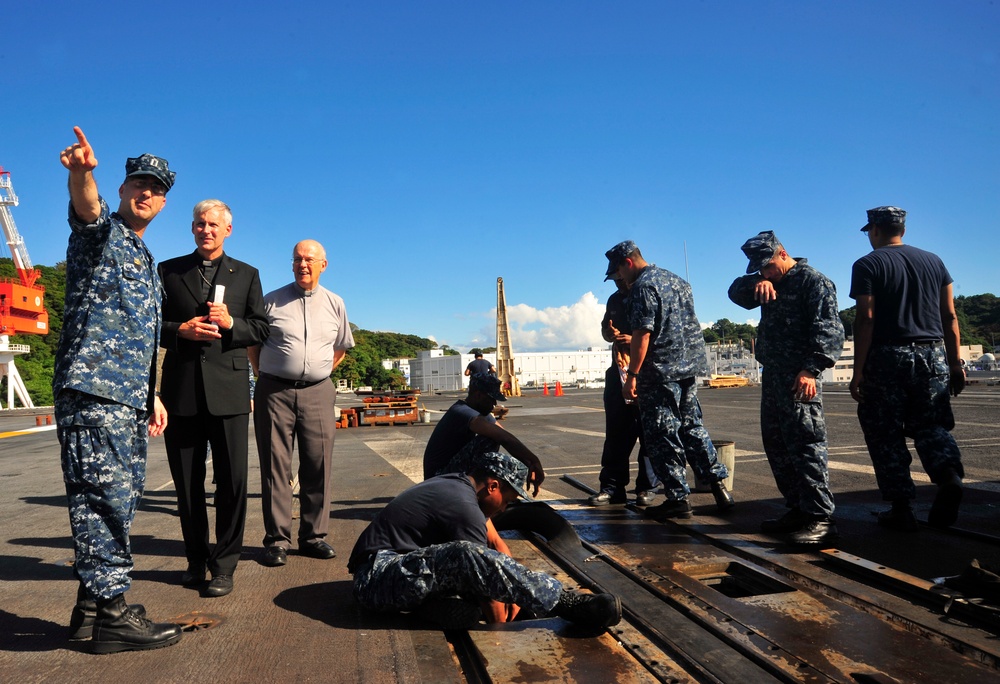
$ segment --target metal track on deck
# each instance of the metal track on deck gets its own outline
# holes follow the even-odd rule
[[[522,621],[449,635],[468,682],[524,681],[799,682],[971,682],[1000,680],[1000,648],[987,628],[956,623],[943,616],[945,601],[964,619],[969,619],[968,602],[901,574],[864,567],[863,559],[846,559],[836,552],[799,554],[784,558],[767,558],[772,552],[743,539],[707,531],[702,523],[662,524],[642,519],[626,509],[572,508],[558,512],[542,502],[515,505],[494,522],[510,538],[513,531],[583,588],[619,594],[624,608],[624,621],[599,638],[574,633],[572,626],[557,619]],[[931,592],[924,608],[912,602],[914,592]],[[902,584],[910,600],[895,597]],[[538,567],[539,558],[523,558],[531,567]],[[949,629],[935,623],[952,622]]]

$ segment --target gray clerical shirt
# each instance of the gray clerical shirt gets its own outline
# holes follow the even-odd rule
[[[334,352],[349,349],[355,345],[342,298],[319,285],[313,290],[305,291],[294,282],[269,293],[264,298],[264,309],[270,325],[270,334],[260,350],[259,371],[285,379],[315,382],[328,378],[333,371]]]

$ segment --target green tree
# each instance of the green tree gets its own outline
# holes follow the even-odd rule
[[[856,315],[856,305],[849,308],[841,311],[840,310],[839,314],[844,327],[846,336],[850,338],[853,337],[853,332]]]
[[[351,387],[368,386],[380,390],[405,388],[405,378],[398,370],[385,368],[382,362],[387,359],[414,358],[419,352],[434,349],[437,345],[431,340],[413,335],[388,332],[375,332],[364,330],[352,325],[356,346],[347,351],[344,360],[333,374],[334,380],[346,380]]]

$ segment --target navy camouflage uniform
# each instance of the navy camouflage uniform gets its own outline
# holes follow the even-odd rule
[[[858,415],[883,499],[889,501],[915,499],[916,491],[910,472],[911,457],[905,438],[911,438],[924,470],[936,481],[938,474],[949,468],[964,478],[959,447],[951,432],[955,424],[949,396],[950,374],[944,347],[942,343],[936,346],[921,346],[910,344],[872,346],[864,368],[864,402],[858,404]]]
[[[479,505],[476,489],[470,477],[463,473],[451,473],[428,479],[409,488],[390,502],[369,525],[356,542],[348,563],[348,571],[354,575],[354,594],[359,603],[368,609],[386,612],[414,610],[430,599],[457,595],[469,601],[487,599],[520,605],[539,615],[550,614],[560,600],[562,584],[545,573],[531,571],[510,557],[487,547],[486,518]],[[521,497],[529,498],[520,484],[527,478],[527,467],[509,455],[491,452],[477,458],[477,466],[484,458],[499,461],[513,476],[496,475],[516,489]]]
[[[710,484],[724,480],[729,475],[726,466],[718,460],[716,450],[702,421],[702,412],[697,396],[696,376],[709,374],[704,339],[694,308],[693,295],[689,284],[679,276],[650,264],[639,275],[631,287],[626,305],[629,323],[633,331],[646,330],[651,332],[646,356],[639,370],[636,387],[645,446],[654,471],[662,483],[667,501],[685,500],[689,494],[685,462],[691,466],[698,480]]]
[[[94,224],[83,224],[70,206],[69,221],[72,231],[67,252],[64,322],[58,347],[53,384],[57,430],[75,548],[75,573],[91,599],[109,599],[128,590],[133,562],[128,534],[144,488],[149,416],[152,410],[154,365],[161,319],[162,288],[151,254],[142,239],[101,199],[101,215]]]
[[[544,573],[529,570],[509,556],[489,548],[483,542],[453,541],[400,554],[392,550],[381,550],[354,570],[354,594],[359,603],[372,610],[387,612],[410,611],[432,598],[457,595],[472,600],[486,598],[527,608],[537,615],[548,615],[559,601],[562,585],[558,580]]]
[[[763,444],[776,483],[789,508],[817,518],[833,516],[834,503],[829,484],[827,438],[822,402],[822,371],[833,366],[842,353],[845,335],[837,304],[835,284],[808,264],[806,259],[797,258],[796,263],[774,286],[777,298],[762,305],[754,298],[755,287],[764,278],[756,273],[737,278],[729,289],[729,299],[745,309],[761,308],[755,357],[764,365],[760,419]],[[816,396],[809,401],[795,396],[794,386],[797,375],[804,370],[816,376]]]

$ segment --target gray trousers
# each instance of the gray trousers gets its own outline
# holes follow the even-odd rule
[[[288,549],[291,545],[292,497],[292,451],[297,443],[299,462],[298,474],[300,490],[300,525],[297,537],[299,545],[321,540],[327,535],[329,525],[331,465],[335,434],[335,415],[336,390],[329,380],[300,390],[262,375],[257,382],[254,403],[255,434],[260,462],[262,485],[262,506],[265,531],[264,546],[276,545]]]

